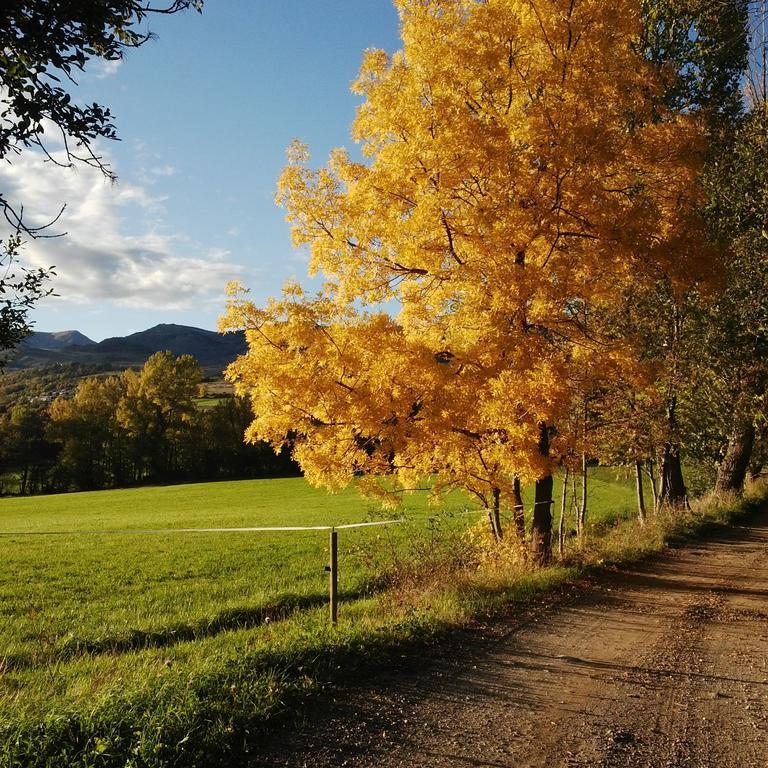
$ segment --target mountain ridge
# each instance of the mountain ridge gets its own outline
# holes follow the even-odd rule
[[[30,336],[23,340],[22,345],[35,349],[56,350],[72,346],[89,346],[95,344],[95,342],[77,330],[65,330],[67,331],[45,332],[33,332]]]
[[[122,337],[111,337],[96,343],[78,331],[35,332],[18,347],[10,357],[7,364],[8,369],[28,369],[68,363],[84,363],[98,365],[110,365],[116,369],[141,366],[152,353],[168,350],[177,356],[189,354],[195,357],[208,375],[219,373],[239,355],[247,350],[243,331],[225,334],[194,327],[169,323],[162,324]]]

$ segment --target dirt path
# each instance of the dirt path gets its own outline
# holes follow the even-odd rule
[[[766,768],[768,761],[768,518],[765,514],[748,525],[672,552],[652,562],[608,578],[570,602],[545,611],[522,626],[496,624],[421,671],[393,672],[366,689],[337,688],[334,706],[313,715],[302,728],[286,730],[256,765],[367,768],[457,768],[467,766],[523,768],[619,768]]]

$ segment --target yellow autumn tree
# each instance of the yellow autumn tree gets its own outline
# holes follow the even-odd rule
[[[396,55],[367,51],[354,91],[363,98],[352,130],[366,160],[358,163],[337,149],[324,167],[312,170],[305,146],[292,145],[277,197],[286,208],[296,245],[311,249],[310,272],[326,278],[321,292],[309,296],[296,284],[287,285],[282,296],[259,309],[234,287],[222,328],[245,328],[250,350],[229,368],[228,377],[252,398],[255,417],[246,437],[280,446],[290,442],[308,480],[336,489],[356,481],[366,490],[391,493],[393,479],[403,489],[429,474],[437,489],[462,486],[488,508],[494,534],[502,535],[499,510],[513,495],[515,478],[536,482],[532,544],[537,562],[549,559],[553,468],[568,436],[555,430],[571,401],[574,377],[608,378],[633,359],[625,342],[595,337],[585,321],[590,308],[616,301],[634,281],[664,276],[681,286],[710,269],[691,210],[701,137],[694,117],[668,114],[659,106],[660,74],[637,52],[642,26],[640,0],[552,0],[397,0],[403,47]]]
[[[51,405],[49,411],[50,422],[47,431],[48,438],[61,444],[59,462],[72,477],[78,488],[87,489],[99,489],[121,477],[125,446],[124,439],[115,416],[118,405],[125,392],[124,380],[115,376],[86,378],[81,380],[72,399],[58,397]]]

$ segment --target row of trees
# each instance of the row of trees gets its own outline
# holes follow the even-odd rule
[[[353,129],[367,162],[335,150],[325,168],[312,169],[306,147],[294,143],[278,190],[298,245],[311,249],[310,273],[322,273],[326,283],[312,296],[294,282],[264,307],[257,307],[234,285],[223,328],[245,328],[250,350],[228,369],[239,392],[250,395],[256,415],[247,437],[291,448],[309,480],[333,489],[352,482],[387,499],[393,479],[406,491],[428,474],[438,491],[462,486],[487,509],[494,536],[503,537],[501,509],[516,510],[516,534],[525,541],[520,483],[535,483],[530,545],[536,562],[546,563],[551,553],[553,472],[563,465],[584,475],[580,519],[587,512],[587,465],[595,458],[636,466],[659,466],[658,501],[673,507],[687,503],[683,456],[718,462],[720,490],[740,491],[749,462],[763,450],[758,432],[765,415],[768,247],[765,95],[746,101],[741,90],[748,64],[750,4],[744,0],[622,0],[610,5],[600,0],[397,0],[404,49],[394,55],[368,51],[354,90],[363,98]],[[398,306],[397,316],[380,308]]]
[[[167,351],[151,356],[140,371],[129,370],[118,376],[83,378],[72,398],[58,398],[46,409],[25,405],[16,405],[0,421],[0,455],[8,492],[27,494],[67,490],[89,490],[152,482],[233,477],[255,477],[296,472],[287,455],[277,456],[268,445],[244,445],[242,435],[252,416],[248,403],[240,398],[223,398],[216,407],[199,409],[195,403],[202,374],[199,365],[188,355],[177,358]]]

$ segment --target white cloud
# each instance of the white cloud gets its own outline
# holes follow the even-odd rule
[[[192,245],[190,239],[180,234],[167,234],[163,218],[163,198],[151,196],[144,187],[124,183],[110,184],[97,171],[88,167],[62,168],[43,160],[39,154],[28,151],[13,159],[13,164],[0,166],[0,187],[8,200],[23,204],[26,224],[39,226],[51,220],[66,201],[66,209],[50,231],[66,232],[65,236],[47,239],[28,240],[22,254],[23,261],[34,266],[56,266],[55,289],[62,301],[82,303],[109,300],[121,305],[166,310],[189,308],[220,294],[225,282],[241,277],[243,267],[226,261],[230,252],[213,246],[203,253]]]
[[[231,256],[231,251],[225,248],[215,247],[207,250],[206,255],[209,260],[216,262],[221,262],[225,261],[227,257]]]
[[[86,79],[102,80],[113,76],[118,72],[123,60],[108,60],[97,58],[92,60],[87,64],[86,75]]]

